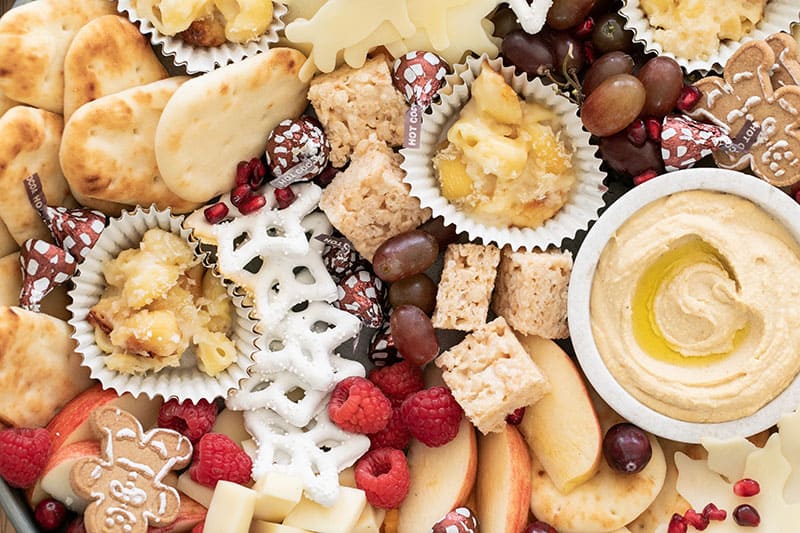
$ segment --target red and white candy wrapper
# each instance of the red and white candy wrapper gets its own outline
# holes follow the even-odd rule
[[[410,148],[418,148],[420,141],[419,135],[424,111],[429,107],[437,93],[444,83],[449,67],[445,60],[432,52],[422,51],[412,51],[397,59],[393,65],[393,82],[395,86],[404,96],[411,107],[406,114],[405,123],[404,146]]]
[[[62,245],[78,262],[82,262],[87,256],[106,226],[106,216],[99,211],[88,209],[68,209],[61,207],[54,207],[48,206],[47,211],[49,218],[46,222],[56,242]]]
[[[732,144],[731,138],[720,128],[710,124],[702,123],[685,116],[677,115],[671,115],[664,118],[661,134],[661,149],[666,171],[668,172],[692,167],[700,160],[710,155],[715,151],[725,149]]]
[[[326,245],[322,256],[323,262],[330,275],[336,280],[340,280],[354,271],[360,266],[360,257],[358,253],[346,239],[336,237],[329,235],[320,235],[315,238]]]
[[[77,264],[75,258],[58,246],[39,239],[29,239],[23,243],[20,252],[20,261],[22,272],[22,289],[20,295],[20,307],[35,312],[39,311],[41,302],[55,287],[68,281],[75,272]]]
[[[359,269],[340,280],[338,287],[338,299],[334,304],[340,309],[348,312],[359,318],[365,326],[372,328],[379,328],[384,321],[383,303],[385,299],[385,288],[383,282],[369,270]]]
[[[391,332],[390,322],[387,320],[373,335],[369,346],[368,357],[373,364],[377,367],[390,366],[404,360],[395,347]]]
[[[283,189],[296,182],[311,180],[325,169],[328,163],[330,148],[330,144],[324,131],[318,121],[312,117],[304,116],[297,119],[288,119],[279,123],[270,134],[267,140],[266,152],[267,162],[275,178],[269,184],[276,188]]]
[[[448,513],[432,527],[431,533],[479,533],[479,528],[478,521],[474,513],[468,507],[459,507]]]

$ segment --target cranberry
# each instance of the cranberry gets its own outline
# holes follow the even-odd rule
[[[744,478],[736,482],[733,487],[733,491],[737,496],[744,497],[749,497],[757,495],[760,491],[760,486],[758,482],[752,479],[748,478]]]
[[[49,498],[40,502],[36,507],[34,513],[37,524],[45,531],[53,531],[60,528],[65,521],[67,516],[67,511],[63,503],[51,498]]]
[[[558,533],[556,529],[552,526],[542,521],[537,520],[527,525],[523,532],[524,533]]]
[[[645,122],[647,136],[651,141],[659,143],[661,142],[662,125],[661,121],[655,118],[648,118]]]
[[[639,119],[635,119],[626,129],[626,135],[629,141],[635,146],[640,147],[647,141],[648,135],[648,131],[643,120]]]
[[[251,195],[251,191],[249,185],[246,184],[242,185],[238,185],[231,191],[230,195],[231,203],[239,208],[243,202],[248,199]]]
[[[642,471],[650,461],[652,454],[652,450],[649,438],[643,430],[630,423],[620,423],[611,427],[604,436],[603,443],[603,454],[609,466],[615,471],[626,474],[633,474]]]
[[[697,530],[702,531],[708,527],[709,523],[709,518],[702,514],[698,513],[692,509],[688,509],[684,514],[684,518],[686,522]]]
[[[237,164],[236,177],[236,186],[246,185],[249,183],[250,173],[250,169],[249,162],[245,161],[242,161]]]
[[[505,418],[507,423],[515,426],[520,424],[524,416],[525,412],[525,407],[520,407],[514,411]]]
[[[216,224],[220,222],[226,218],[229,212],[227,205],[221,202],[219,202],[211,206],[210,206],[204,210],[204,215],[207,221],[211,224]]]
[[[640,185],[660,175],[654,170],[647,170],[638,175],[633,178],[634,185]]]
[[[671,516],[671,518],[668,526],[667,533],[686,533],[688,528],[687,520],[682,516],[676,513]]]
[[[295,194],[290,187],[287,187],[282,189],[275,189],[275,197],[278,204],[279,209],[284,209],[290,206],[294,202],[296,198]]]
[[[266,198],[262,195],[252,195],[247,198],[238,206],[239,210],[243,215],[247,215],[253,213],[257,211],[266,205]]]
[[[756,509],[752,506],[747,504],[742,504],[735,508],[732,514],[733,518],[737,525],[744,527],[757,527],[760,523],[760,516]]]
[[[727,512],[718,508],[715,504],[709,503],[703,508],[702,515],[706,517],[711,521],[724,521],[727,517]]]
[[[575,28],[574,32],[574,36],[579,39],[585,40],[591,38],[595,25],[594,19],[591,17],[589,17],[580,24]]]
[[[251,190],[255,190],[262,185],[267,174],[267,168],[263,161],[259,158],[254,158],[248,163],[249,175],[248,184]]]
[[[84,521],[82,516],[78,516],[71,521],[67,527],[66,533],[87,533],[85,528]]]
[[[681,112],[689,112],[695,107],[702,97],[702,92],[696,87],[692,85],[685,85],[682,90],[678,99],[676,106]]]

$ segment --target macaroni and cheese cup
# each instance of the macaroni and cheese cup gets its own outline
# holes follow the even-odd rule
[[[585,230],[604,205],[603,195],[608,190],[603,183],[606,174],[600,170],[601,161],[595,156],[596,146],[590,145],[590,134],[583,129],[578,114],[578,106],[559,94],[555,86],[545,86],[539,79],[529,80],[523,75],[516,75],[513,67],[504,66],[501,59],[490,59],[484,56],[468,58],[465,65],[454,65],[454,73],[447,77],[447,83],[439,93],[440,101],[432,105],[430,111],[424,115],[420,135],[420,147],[415,149],[406,148],[400,151],[405,158],[401,165],[406,173],[405,181],[411,186],[411,195],[419,199],[422,207],[431,208],[434,217],[442,216],[447,224],[454,224],[459,232],[467,232],[470,239],[480,239],[485,243],[493,242],[502,247],[508,245],[513,249],[544,250],[551,246],[560,246],[564,240],[573,238],[581,230]],[[462,108],[470,100],[470,88],[486,64],[497,71],[521,98],[548,107],[558,118],[561,137],[572,152],[572,170],[576,177],[567,201],[557,213],[540,226],[535,228],[490,226],[479,221],[450,202],[442,195],[438,178],[432,160]]]
[[[256,348],[256,321],[249,307],[245,306],[241,297],[235,295],[230,284],[226,288],[234,306],[233,331],[229,337],[235,343],[236,359],[227,369],[212,377],[199,370],[192,347],[181,356],[180,365],[138,375],[116,372],[105,365],[105,354],[95,340],[95,327],[87,320],[90,310],[101,299],[107,284],[101,268],[106,262],[115,258],[124,250],[138,248],[144,234],[150,229],[159,228],[183,238],[196,255],[199,249],[189,241],[190,231],[182,228],[183,217],[172,215],[169,210],[162,211],[153,206],[146,209],[138,207],[133,211],[124,211],[120,217],[112,219],[83,263],[79,266],[74,278],[74,288],[69,292],[72,302],[69,307],[72,317],[69,322],[74,328],[73,337],[77,344],[76,351],[83,357],[83,365],[90,369],[91,377],[100,381],[104,388],[112,388],[120,394],[127,392],[135,396],[144,395],[150,398],[161,397],[165,399],[176,398],[180,401],[189,400],[195,403],[202,399],[210,401],[226,397],[231,391],[239,389],[240,383],[248,374]]]

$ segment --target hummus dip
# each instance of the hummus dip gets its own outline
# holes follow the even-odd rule
[[[595,343],[606,366],[620,385],[643,404],[667,416],[690,422],[723,422],[749,416],[780,394],[800,372],[800,247],[788,231],[752,202],[729,194],[706,191],[686,191],[655,201],[636,213],[617,230],[602,253],[593,279],[590,306],[590,318]]]

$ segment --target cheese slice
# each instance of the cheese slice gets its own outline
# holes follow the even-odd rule
[[[275,523],[258,520],[254,520],[251,524],[249,533],[312,533],[307,530]]]
[[[302,499],[298,505],[291,511],[284,521],[284,524],[307,529],[319,533],[351,533],[360,517],[367,503],[364,491],[347,487],[340,487],[340,496],[332,507],[325,507],[306,498]]]
[[[210,533],[222,532],[229,533],[248,533],[253,516],[256,499],[256,492],[241,485],[226,481],[218,481],[208,511],[203,529]]]
[[[351,533],[379,533],[385,517],[386,515],[386,510],[377,508],[369,504],[367,504],[362,512]]]
[[[254,519],[270,522],[282,522],[300,501],[302,497],[303,485],[301,478],[278,472],[270,472],[256,482],[253,488],[257,495],[254,515]]]

